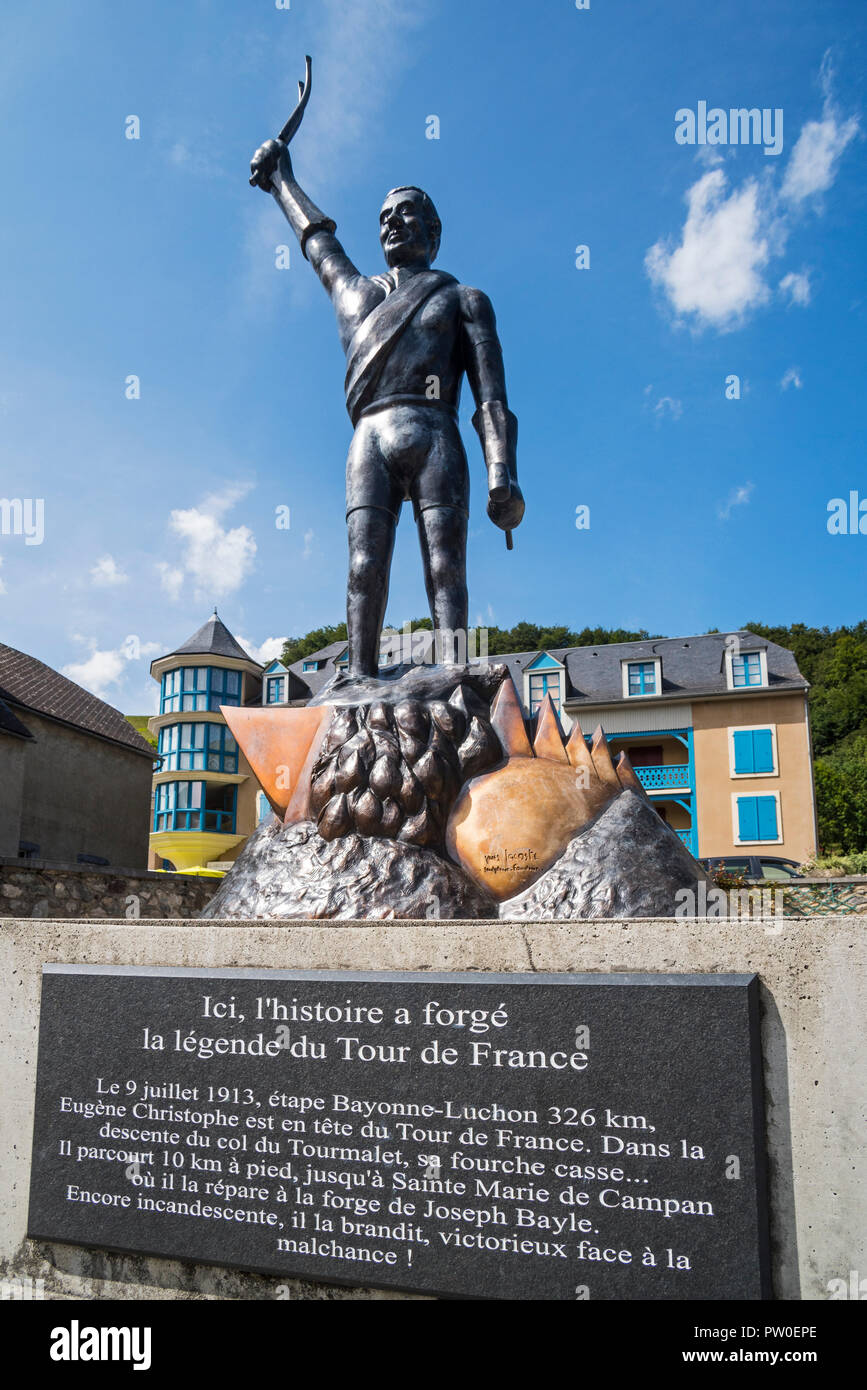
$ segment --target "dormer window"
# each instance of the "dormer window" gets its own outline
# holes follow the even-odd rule
[[[285,691],[286,682],[284,677],[273,677],[266,680],[266,704],[275,704],[284,703],[286,698]]]
[[[633,698],[645,696],[655,696],[660,694],[662,681],[661,674],[661,661],[658,657],[648,660],[622,662],[623,698]]]
[[[546,652],[542,652],[526,666],[524,673],[524,696],[525,704],[531,717],[538,712],[545,699],[546,695],[550,696],[553,706],[559,715],[562,711],[565,681],[565,666]]]
[[[338,670],[342,670],[348,668],[348,647],[340,657],[335,660],[335,666]]]
[[[302,667],[302,673],[308,673],[318,671],[321,667],[322,663],[318,660],[304,660]]]
[[[762,653],[758,652],[735,654],[731,658],[732,688],[759,686],[764,684],[762,665]]]
[[[729,690],[744,690],[768,687],[767,650],[743,650],[736,648],[732,650],[727,648],[725,654],[725,665],[727,686]]]

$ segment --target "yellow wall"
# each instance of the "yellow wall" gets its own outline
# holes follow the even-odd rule
[[[816,851],[811,764],[804,692],[777,695],[747,696],[731,700],[693,701],[693,713],[699,848],[700,856],[763,854],[803,861]],[[732,812],[732,793],[764,795],[779,792],[781,842],[740,846],[735,843]],[[731,777],[728,728],[776,726],[778,775],[758,777]]]

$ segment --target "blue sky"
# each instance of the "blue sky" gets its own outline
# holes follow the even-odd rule
[[[473,484],[469,564],[471,619],[639,627],[674,635],[761,621],[848,624],[864,617],[867,536],[828,534],[828,501],[867,489],[864,442],[866,9],[860,0],[731,0],[725,5],[556,0],[298,0],[155,0],[132,6],[93,0],[8,6],[0,30],[0,155],[6,199],[0,234],[0,497],[45,500],[42,544],[0,534],[0,638],[58,667],[128,713],[153,709],[149,659],[178,645],[217,607],[230,629],[266,657],[282,638],[343,617],[345,587],[344,464],[351,433],[341,394],[344,365],[329,304],[272,200],[247,184],[249,156],[291,111],[306,51],[314,56],[314,94],[292,152],[301,183],[338,223],[338,234],[363,271],[382,270],[376,215],[389,187],[415,181],[432,193],[445,227],[438,265],[490,294],[498,316],[528,511],[511,555],[485,515],[484,470],[467,390],[461,410]],[[707,107],[783,110],[783,152],[766,156],[761,145],[679,145],[675,112]],[[406,508],[395,554],[388,618],[397,623],[426,611],[415,530]],[[590,269],[576,269],[576,246],[590,246]],[[590,506],[590,529],[575,529],[577,506]],[[280,244],[291,243],[290,269],[275,266]],[[740,399],[726,399],[728,376],[740,378]],[[139,117],[140,139],[126,139],[127,117]],[[429,115],[439,116],[440,139],[426,139]],[[128,376],[140,378],[140,399],[125,396]],[[290,529],[275,525],[279,507],[290,507]]]

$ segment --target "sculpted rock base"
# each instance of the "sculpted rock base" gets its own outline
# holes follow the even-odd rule
[[[701,867],[644,796],[627,789],[569,844],[561,857],[526,890],[501,905],[499,916],[511,920],[560,920],[623,917],[672,917],[679,904],[675,897],[682,888],[697,893],[699,881],[709,882]]]
[[[525,891],[499,905],[459,867],[430,850],[412,844],[351,834],[327,843],[310,821],[286,828],[273,815],[258,828],[202,916],[221,919],[321,919],[350,920],[487,919],[568,920],[599,917],[673,917],[679,888],[696,889],[704,873],[679,839],[644,798],[627,789],[567,847],[563,856]]]
[[[276,816],[271,816],[258,827],[202,916],[223,919],[311,919],[362,920],[443,918],[448,919],[474,919],[496,917],[496,905],[460,868],[430,850],[409,843],[380,838],[364,838],[354,832],[331,842],[324,840],[310,821],[284,828]]]

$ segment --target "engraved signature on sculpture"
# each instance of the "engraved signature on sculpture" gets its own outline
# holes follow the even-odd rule
[[[503,849],[485,853],[484,857],[483,872],[487,874],[506,872],[535,872],[538,864],[537,852],[529,848],[522,848],[511,850]]]

